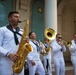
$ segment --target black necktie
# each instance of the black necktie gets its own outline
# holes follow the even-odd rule
[[[56,42],[59,44],[60,46],[60,42]]]
[[[23,36],[19,33],[18,33],[20,29],[19,28],[18,26],[16,29],[16,31],[13,30],[11,26],[12,25],[7,25],[9,26],[6,26],[9,30],[13,32],[14,36],[15,44],[18,45],[19,43],[18,38],[16,34],[21,35],[19,36]]]
[[[60,42],[56,42],[59,44],[60,46]],[[61,50],[62,52],[62,49]]]
[[[76,45],[76,40],[75,43]]]
[[[37,49],[37,52],[41,51],[40,50],[40,48],[37,42],[35,42],[31,41],[36,45]]]
[[[44,44],[45,48],[47,48],[49,46],[46,44]]]
[[[48,59],[46,59],[47,63],[46,68],[48,73],[49,62]]]
[[[16,45],[20,44],[19,43],[18,38],[16,34],[18,32],[14,31],[13,30],[14,36],[14,37]]]

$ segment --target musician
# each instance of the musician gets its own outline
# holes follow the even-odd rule
[[[76,32],[73,36],[73,40],[70,42],[72,43],[70,47],[69,45],[69,49],[71,54],[71,61],[73,65],[74,71],[74,75],[76,75]]]
[[[63,54],[64,51],[65,53],[66,49],[63,42],[61,42],[62,40],[62,36],[59,34],[56,35],[56,40],[55,40],[51,43],[53,54],[54,63],[55,67],[56,75],[65,75],[65,64]]]
[[[35,75],[36,71],[39,75],[45,75],[45,71],[44,70],[43,65],[40,59],[40,52],[39,54],[40,50],[39,44],[36,40],[36,36],[35,32],[30,32],[29,35],[30,41],[29,42],[32,47],[33,47],[33,52],[30,52],[27,57],[28,64],[29,70],[29,75]]]
[[[45,52],[46,54],[43,56],[43,61],[45,72],[46,74],[51,75],[52,75],[51,62],[51,53],[50,40],[46,38],[44,40]],[[46,51],[48,47],[49,51],[48,52]],[[46,52],[47,52],[48,53],[46,53]]]
[[[14,73],[12,68],[14,61],[15,63],[18,59],[18,55],[16,53],[18,49],[19,44],[21,37],[21,36],[23,32],[23,30],[18,27],[18,21],[20,20],[20,16],[18,12],[17,11],[13,11],[9,13],[8,16],[9,24],[6,26],[0,28],[0,75],[24,75],[24,70],[21,70],[23,71],[19,74]]]

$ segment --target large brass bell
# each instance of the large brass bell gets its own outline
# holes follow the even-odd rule
[[[54,39],[56,34],[54,30],[51,28],[47,28],[46,30],[45,28],[44,34],[47,39],[52,40]]]

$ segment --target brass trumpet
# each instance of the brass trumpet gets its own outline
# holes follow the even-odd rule
[[[69,48],[72,44],[72,42],[70,41],[66,43]]]
[[[64,43],[65,43],[67,47],[69,47],[73,44],[72,43],[71,41],[66,42],[65,40],[60,41]]]

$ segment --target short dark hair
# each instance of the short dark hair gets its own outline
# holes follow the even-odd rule
[[[34,32],[32,31],[28,34],[28,35],[30,39],[30,35]]]
[[[56,39],[57,37],[62,38],[61,34],[58,33],[56,36]]]
[[[12,11],[8,14],[8,18],[12,15],[16,13],[17,14],[18,14],[20,13],[16,11]]]
[[[58,33],[57,32],[56,37],[59,37],[57,36],[61,34]]]
[[[73,35],[74,37],[76,34],[75,32]]]

